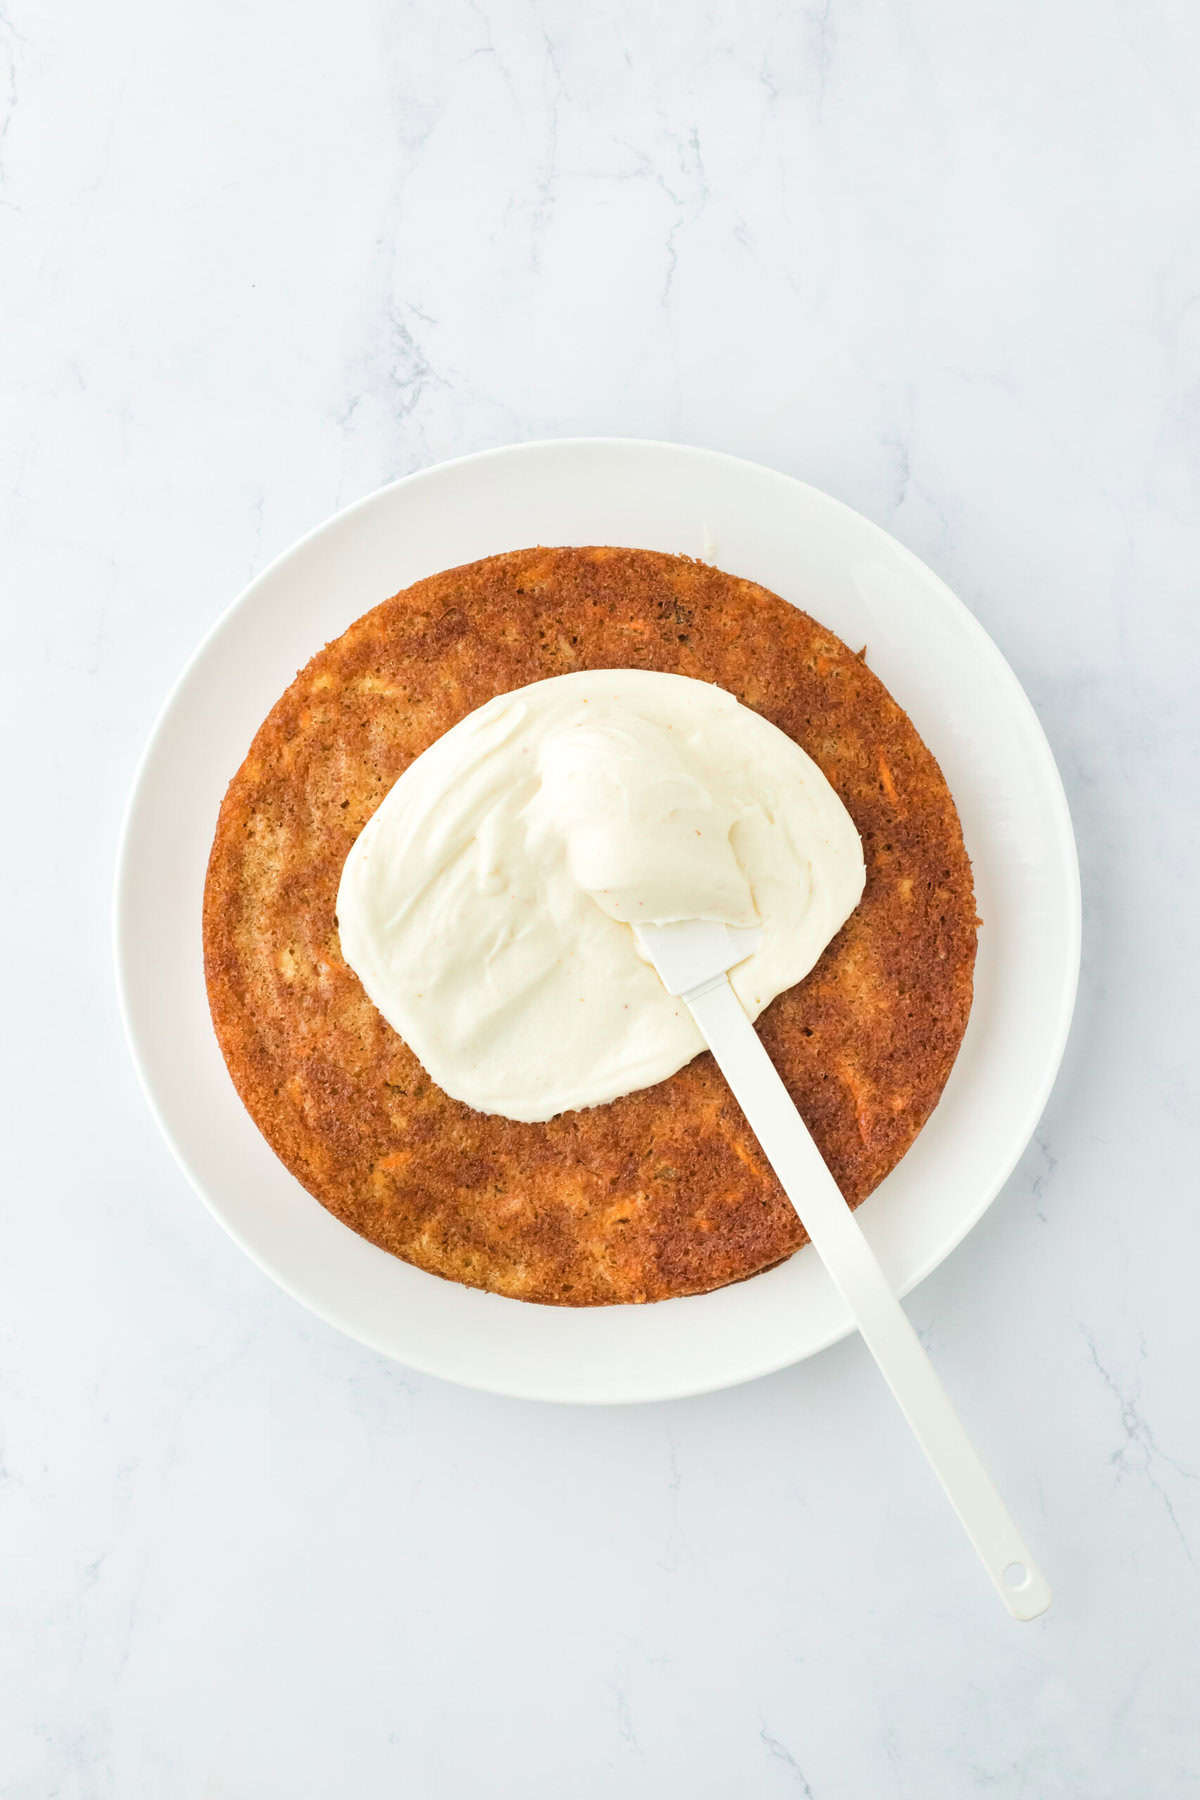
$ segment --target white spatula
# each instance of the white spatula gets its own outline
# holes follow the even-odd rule
[[[731,986],[726,972],[755,951],[760,932],[695,920],[670,925],[637,927],[638,938],[670,993],[683,998],[825,1266],[852,1313],[860,1331],[1011,1615],[1020,1620],[1034,1619],[1050,1605],[1051,1592],[970,1441],[899,1302]]]

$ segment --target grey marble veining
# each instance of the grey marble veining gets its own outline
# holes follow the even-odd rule
[[[294,1800],[297,1795],[759,1796],[1171,1800],[1200,1790],[1197,1084],[1197,569],[1200,565],[1200,248],[1195,199],[1197,15],[1168,4],[864,5],[400,4],[53,7],[11,0],[0,18],[0,192],[4,703],[7,1172],[0,1282],[0,1791],[10,1800]],[[297,1310],[236,1252],[185,1187],[143,1106],[120,1041],[108,967],[109,881],[123,795],[159,700],[197,639],[255,570],[340,505],[427,462],[499,442],[576,432],[648,435],[719,446],[803,475],[881,522],[943,573],[1006,651],[1040,711],[1069,787],[1085,877],[1085,959],[1077,1024],[1051,1105],[1008,1189],[910,1309],[1057,1588],[1046,1619],[1014,1628],[997,1609],[861,1349],[851,1342],[750,1388],[662,1408],[581,1412],[486,1399],[389,1366]]]

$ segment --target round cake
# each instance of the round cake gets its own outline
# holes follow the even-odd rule
[[[792,737],[815,760],[849,811],[862,838],[868,879],[861,903],[809,975],[776,999],[758,1021],[762,1038],[848,1202],[858,1205],[899,1161],[932,1111],[952,1066],[970,1013],[977,924],[971,873],[954,804],[934,757],[865,661],[809,616],[763,588],[687,558],[618,548],[536,548],[497,556],[424,579],[365,614],[303,669],[261,726],[221,805],[203,900],[204,963],[214,1027],[238,1093],[269,1144],[311,1195],[374,1244],[434,1274],[532,1302],[583,1305],[641,1302],[706,1291],[748,1277],[792,1255],[806,1236],[709,1055],[703,1054],[666,1081],[609,1103],[530,1125],[476,1112],[442,1092],[371,1003],[340,953],[335,906],[342,866],[360,831],[409,762],[458,720],[496,694],[575,669],[648,668],[718,683]]]

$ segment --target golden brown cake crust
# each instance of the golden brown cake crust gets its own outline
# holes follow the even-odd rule
[[[432,576],[373,609],[311,660],[270,713],[228,789],[219,817],[204,896],[204,960],[214,1026],[236,1087],[267,1141],[304,1186],[342,1221],[386,1249],[430,1272],[527,1300],[576,1305],[653,1300],[712,1289],[778,1263],[806,1241],[797,1220],[708,1054],[663,1083],[604,1106],[529,1125],[477,1113],[442,1093],[371,1004],[340,954],[334,908],[342,864],[358,833],[407,764],[453,723],[497,693],[579,668],[640,667],[717,682],[789,734],[816,760],[848,808],[863,838],[868,880],[862,903],[808,977],[769,1006],[759,1024],[765,1042],[844,1193],[857,1205],[901,1158],[936,1103],[958,1049],[970,1009],[977,923],[971,874],[953,802],[933,756],[865,662],[815,621],[765,589],[689,559],[627,549],[535,549],[502,555]]]

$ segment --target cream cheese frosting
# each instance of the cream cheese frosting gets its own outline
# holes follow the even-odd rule
[[[667,1078],[705,1047],[684,1002],[669,996],[637,945],[633,925],[698,917],[763,928],[758,950],[730,973],[733,986],[751,1018],[807,973],[862,897],[865,875],[860,839],[850,816],[816,765],[789,737],[719,687],[684,677],[622,668],[563,675],[498,696],[460,721],[406,769],[360,834],[345,863],[336,906],[342,952],[374,1004],[446,1092],[478,1110],[529,1123],[607,1101]]]

